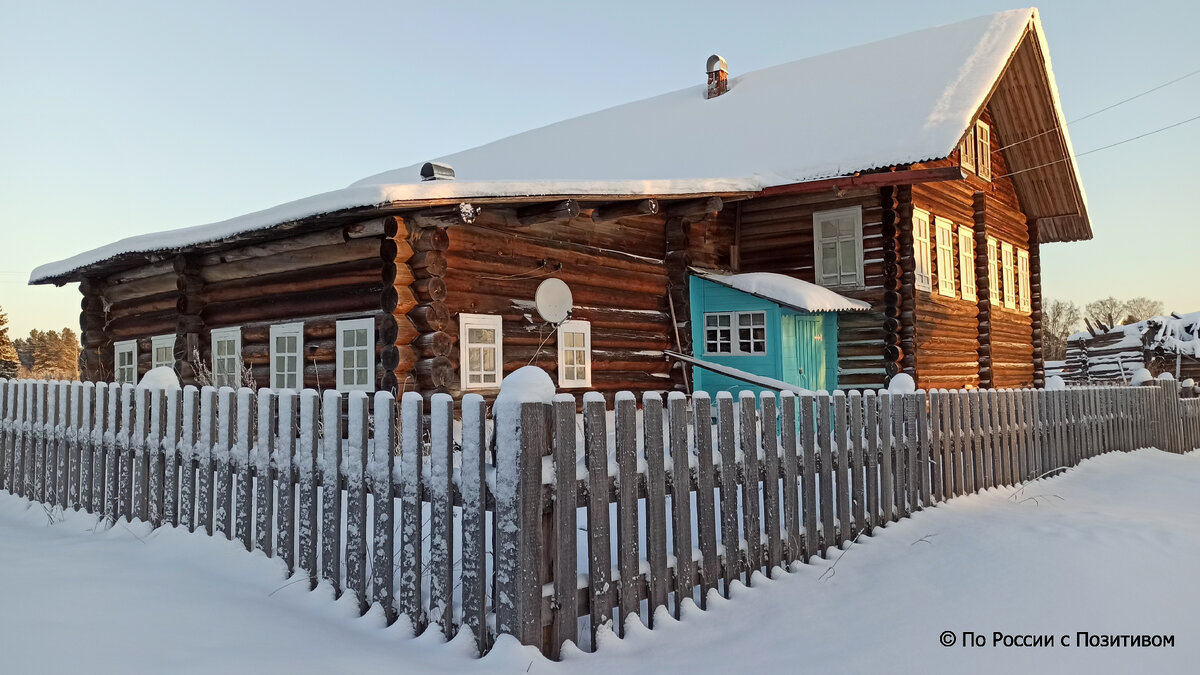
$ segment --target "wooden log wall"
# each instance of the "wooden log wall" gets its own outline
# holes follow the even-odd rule
[[[865,285],[860,289],[836,289],[839,294],[869,302],[874,310],[866,313],[843,313],[839,315],[838,343],[840,387],[875,388],[884,386],[888,376],[885,356],[886,318],[887,251],[894,250],[891,237],[884,237],[884,206],[877,188],[834,192],[751,199],[742,204],[738,237],[738,272],[774,272],[790,275],[815,284],[815,257],[812,220],[814,212],[858,206],[862,208],[864,275]]]
[[[458,376],[452,357],[456,352],[457,334],[450,310],[445,303],[448,292],[444,277],[447,270],[446,251],[450,245],[446,228],[423,226],[410,222],[408,229],[399,231],[395,236],[399,252],[395,262],[398,269],[403,265],[404,247],[400,245],[401,238],[407,236],[410,276],[410,287],[402,287],[401,275],[396,275],[395,292],[403,299],[392,311],[398,324],[403,325],[403,335],[398,335],[395,347],[402,352],[401,367],[395,370],[396,379],[403,383],[402,389],[415,389],[427,394],[447,392],[457,384]]]
[[[961,297],[961,276],[957,277],[955,301],[939,295],[935,281],[932,293],[918,292],[917,380],[921,387],[955,387],[975,385],[1003,388],[1031,386],[1034,382],[1033,322],[1031,314],[1003,307],[1003,302],[994,307],[988,300],[987,290],[991,285],[1003,283],[1003,273],[996,279],[986,279],[987,261],[986,236],[1028,251],[1031,235],[1012,180],[1004,175],[1009,171],[1001,149],[1004,130],[992,126],[990,136],[993,180],[986,181],[969,172],[965,180],[928,183],[913,186],[914,204],[932,214],[949,218],[956,224],[975,224],[977,299],[972,309]],[[949,159],[913,166],[917,169],[959,165],[956,150]],[[985,110],[981,119],[991,124],[991,115]],[[980,230],[984,231],[983,248],[979,246]],[[976,193],[981,193],[983,202],[977,202]],[[957,240],[955,236],[955,260],[957,265]],[[936,233],[931,221],[931,240]],[[936,247],[930,255],[936,262]]]
[[[901,289],[900,262],[897,236],[898,208],[895,186],[885,186],[880,189],[882,255],[883,265],[884,360],[885,382],[900,371],[903,354],[900,344]]]
[[[80,336],[82,347],[80,357],[81,380],[90,381],[105,379],[106,375],[112,373],[113,352],[111,339],[104,329],[106,323],[104,301],[102,295],[102,285],[92,278],[86,278],[81,281],[79,288],[82,295],[80,321]]]
[[[1041,273],[1039,232],[1036,219],[1028,219],[1028,239],[1031,309],[1031,331],[1033,354],[1033,385],[1038,388],[1044,387],[1046,379],[1043,346]]]
[[[182,255],[117,272],[87,286],[82,330],[96,340],[101,334],[109,341],[101,350],[101,373],[88,372],[89,377],[111,379],[112,342],[137,339],[139,378],[150,369],[152,362],[151,337],[175,334],[177,367],[185,384],[194,382],[195,373],[190,365],[195,351],[206,364],[211,364],[209,332],[215,328],[241,326],[243,355],[259,386],[269,385],[269,325],[305,322],[304,387],[329,388],[335,387],[335,324],[338,319],[376,318],[376,336],[395,336],[395,330],[386,326],[380,308],[383,287],[380,257],[384,223],[378,220],[239,244],[212,253]],[[100,319],[87,293],[97,296],[106,310],[102,323],[92,324]],[[382,381],[382,368],[377,368],[377,387]]]
[[[913,226],[913,193],[911,185],[899,185],[897,189],[897,241],[900,259],[901,276],[900,309],[901,365],[902,371],[916,378],[915,307],[915,268]]]
[[[646,214],[595,222],[585,209],[574,218],[533,225],[517,226],[491,223],[482,218],[475,223],[448,228],[449,244],[443,255],[445,262],[446,308],[450,318],[443,330],[456,345],[448,357],[456,370],[459,366],[457,314],[466,313],[500,315],[503,319],[504,373],[528,364],[536,365],[557,377],[557,345],[550,326],[540,319],[533,304],[537,286],[548,277],[558,277],[571,287],[574,303],[572,318],[591,322],[592,356],[592,389],[608,393],[622,389],[663,390],[674,388],[670,363],[661,352],[674,348],[674,335],[667,298],[669,286],[666,261],[666,214]],[[703,246],[700,257],[718,255],[710,250],[720,238],[689,238],[692,247]],[[461,394],[457,370],[448,392]]]
[[[686,354],[692,353],[692,334],[690,298],[690,271],[693,266],[710,269],[728,268],[731,262],[728,256],[740,217],[740,203],[729,209],[734,222],[722,221],[721,214],[726,213],[721,202],[717,200],[710,203],[709,208],[720,208],[720,212],[706,213],[700,216],[670,216],[665,225],[666,247],[665,260],[668,278],[668,308],[672,326],[669,338],[673,349]],[[693,380],[692,367],[681,361],[673,361],[670,373],[674,388],[690,391]]]
[[[383,219],[384,233],[380,245],[382,292],[377,341],[381,346],[380,366],[384,372],[378,388],[397,394],[417,388],[412,372],[418,361],[417,344],[421,334],[408,314],[420,303],[417,292],[421,289],[424,297],[440,295],[444,300],[445,288],[438,278],[428,278],[417,284],[409,261],[414,257],[414,244],[420,244],[423,250],[438,250],[436,245],[431,247],[429,239],[439,239],[443,250],[446,239],[444,231],[436,228],[423,229],[424,236],[413,236],[411,242],[408,225],[403,218],[392,216]]]

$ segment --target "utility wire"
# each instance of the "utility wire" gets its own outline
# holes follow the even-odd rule
[[[1076,158],[1081,157],[1153,135],[1200,119],[1200,114],[1191,118],[1132,137],[1103,146],[1091,149],[1085,152],[1076,154]],[[1040,165],[1004,174],[994,178],[1001,178],[1016,175],[1050,166],[1068,161],[1068,158],[1063,158]]]
[[[1094,116],[1134,100],[1200,73],[1200,69],[1196,69],[1184,75],[1140,93],[1117,102],[1067,122],[1067,126]],[[1000,151],[1035,139],[1059,131],[1059,127],[1054,127],[1033,136],[1007,144],[997,150]]]

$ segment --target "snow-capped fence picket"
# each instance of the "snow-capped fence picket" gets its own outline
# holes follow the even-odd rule
[[[620,636],[632,619],[653,627],[661,607],[677,617],[689,599],[705,609],[710,591],[723,593],[869,536],[877,528],[950,498],[1050,476],[1097,454],[1152,446],[1176,453],[1200,447],[1200,399],[1181,398],[1178,382],[1163,379],[1141,387],[791,394],[693,395],[619,394],[611,408],[600,394],[568,395],[506,407],[490,422],[481,396],[466,396],[456,410],[450,397],[376,394],[217,389],[149,390],[126,385],[0,380],[0,487],[50,507],[83,509],[112,522],[122,518],[203,531],[282,560],[291,574],[353,597],[362,613],[378,608],[390,623],[403,615],[415,631],[435,628],[448,638],[466,628],[482,652],[503,632],[556,657],[565,641],[591,646],[610,621]]]

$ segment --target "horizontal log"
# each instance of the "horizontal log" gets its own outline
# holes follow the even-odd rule
[[[379,258],[386,263],[401,264],[407,262],[414,254],[414,250],[408,241],[402,238],[387,238],[380,241]]]
[[[162,274],[133,280],[120,284],[111,284],[103,287],[102,292],[103,298],[110,303],[117,303],[138,298],[170,292],[176,290],[176,274],[169,272]]]
[[[437,277],[431,277],[429,278],[417,280],[412,283],[412,289],[416,296],[423,302],[445,301],[447,294],[447,287],[444,279]]]
[[[448,357],[436,357],[435,358],[418,360],[412,370],[412,374],[423,389],[435,389],[449,387],[459,381],[453,364]]]
[[[255,298],[273,297],[285,294],[327,290],[369,284],[379,279],[381,263],[377,260],[365,259],[318,268],[289,271],[259,277],[245,278],[207,285],[201,292],[191,294],[209,303],[225,302]]]
[[[416,327],[423,333],[445,331],[451,320],[451,313],[444,302],[432,302],[419,305],[409,311],[408,316]]]
[[[476,220],[477,210],[470,202],[451,205],[427,208],[422,210],[405,213],[403,217],[408,225],[423,228],[442,228],[470,224]]]
[[[380,292],[380,306],[383,312],[390,314],[405,314],[418,305],[418,298],[408,286],[387,286]]]
[[[622,218],[658,214],[660,209],[658,199],[645,199],[641,200],[616,202],[599,206],[593,209],[591,216],[593,222],[600,223],[618,220]]]
[[[537,204],[518,208],[516,212],[517,219],[523,227],[547,223],[576,219],[580,212],[580,207],[577,201],[572,199],[542,204]]]
[[[454,352],[456,340],[453,336],[445,332],[435,332],[422,335],[413,341],[413,346],[422,358],[433,358],[439,356],[448,356]]]
[[[448,272],[446,254],[440,251],[423,251],[414,255],[408,263],[415,278],[442,277]]]
[[[282,253],[293,252],[306,249],[341,245],[346,242],[342,227],[336,227],[303,234],[293,235],[264,242],[213,252],[199,257],[199,264],[201,268],[271,256]]]
[[[407,372],[411,370],[419,359],[416,351],[409,345],[398,346],[388,345],[380,350],[381,366],[386,370],[392,372]]]
[[[387,234],[389,224],[387,221],[395,220],[395,216],[385,218],[377,218],[346,225],[343,228],[343,234],[346,240],[353,239],[386,236],[391,237],[395,233]]]
[[[309,248],[279,253],[272,255],[201,267],[199,273],[202,280],[209,283],[254,277],[277,273],[317,268],[357,260],[378,259],[380,243],[372,239],[359,239],[332,245]]]
[[[362,312],[375,312],[379,309],[380,295],[383,289],[379,281],[368,284],[318,292],[289,294],[272,298],[268,303],[259,298],[221,303],[209,303],[200,315],[209,326],[234,325],[251,321],[269,321],[273,323],[282,323],[291,320],[302,320],[306,317],[339,313],[348,314]]]
[[[173,262],[169,260],[154,263],[144,264],[115,273],[104,279],[103,286],[120,285],[128,282],[161,275],[174,273]]]
[[[665,214],[668,218],[693,218],[720,212],[725,204],[720,197],[704,198],[677,202],[667,206]]]
[[[444,251],[448,249],[449,245],[449,236],[446,230],[439,228],[422,228],[410,233],[408,240],[411,247],[414,251]]]

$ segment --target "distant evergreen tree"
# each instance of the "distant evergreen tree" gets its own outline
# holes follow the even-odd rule
[[[14,345],[20,361],[20,376],[38,379],[74,380],[79,378],[78,360],[80,349],[80,344],[76,333],[69,328],[64,328],[61,332],[32,329],[28,338],[14,341]]]
[[[5,312],[0,307],[0,378],[17,378],[19,367],[19,357],[15,347],[8,333],[8,318]]]

